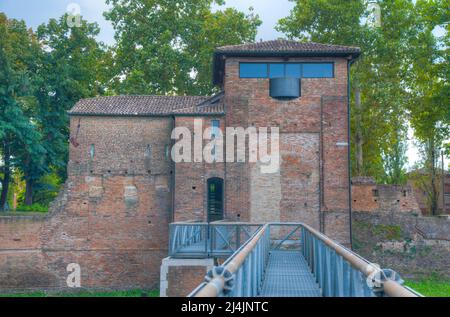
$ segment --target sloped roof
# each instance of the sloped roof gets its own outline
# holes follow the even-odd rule
[[[333,53],[356,54],[360,54],[360,49],[357,47],[338,45],[324,44],[312,42],[300,42],[291,40],[280,39],[276,40],[267,41],[237,45],[224,46],[216,48],[216,52],[221,53],[273,53],[273,52],[280,53]]]
[[[217,101],[213,104],[210,102],[221,94],[214,96],[169,96],[147,95],[113,96],[82,99],[69,111],[69,115],[97,115],[120,116],[166,116],[178,114],[223,114],[223,104]]]

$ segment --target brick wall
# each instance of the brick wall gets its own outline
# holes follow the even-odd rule
[[[276,100],[269,96],[269,79],[251,78],[239,78],[239,63],[247,61],[256,62],[285,62],[285,59],[265,58],[227,58],[224,83],[227,127],[279,127],[280,133],[281,168],[279,174],[261,175],[254,165],[246,163],[226,163],[226,196],[228,214],[239,214],[250,221],[303,221],[318,229],[323,228],[328,235],[344,243],[349,243],[348,189],[347,128],[347,60],[342,58],[332,59],[312,58],[305,59],[291,58],[288,62],[303,61],[331,61],[335,63],[335,78],[302,79],[302,97],[292,100]]]
[[[84,117],[71,117],[71,136],[77,135],[78,148],[71,145],[68,178],[64,192],[59,196],[65,196],[64,203],[56,203],[49,215],[42,217],[0,217],[0,289],[66,289],[66,268],[69,263],[78,263],[81,267],[81,286],[87,288],[125,289],[130,288],[157,288],[159,281],[159,264],[167,254],[168,232],[171,210],[171,162],[164,157],[164,146],[170,142],[172,119]],[[90,155],[91,144],[94,144],[94,156]],[[149,144],[152,151],[146,151]]]
[[[410,185],[377,185],[373,179],[365,177],[356,177],[352,179],[352,208],[354,211],[367,212],[398,212],[422,214],[414,192],[414,191]]]

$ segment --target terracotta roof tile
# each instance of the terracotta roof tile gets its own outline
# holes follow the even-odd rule
[[[184,114],[197,114],[208,113],[212,114],[216,113],[220,114],[223,113],[223,107],[216,104],[210,104],[210,101],[221,94],[212,97],[208,96],[140,96],[133,95],[127,96],[114,96],[90,98],[80,100],[68,113],[72,115],[100,115],[123,116],[144,116],[161,115]]]
[[[276,40],[266,41],[261,42],[218,47],[216,50],[217,53],[340,53],[351,54],[360,53],[360,49],[356,47],[339,45],[323,44],[312,42],[300,42],[291,40],[280,39]]]

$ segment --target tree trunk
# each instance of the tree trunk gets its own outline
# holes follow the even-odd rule
[[[26,183],[25,198],[25,202],[24,200],[25,205],[29,206],[33,204],[33,181],[29,179],[26,179]]]
[[[355,96],[355,117],[356,123],[355,128],[356,154],[355,152],[356,160],[356,174],[361,177],[363,173],[363,144],[362,127],[361,123],[362,119],[361,98],[361,93],[359,88],[355,88],[354,94]]]
[[[4,176],[2,182],[2,188],[0,198],[0,211],[5,211],[6,207],[7,198],[8,194],[10,181],[11,177],[10,162],[10,153],[8,145],[4,145],[4,171],[3,169]]]
[[[430,161],[430,165],[431,171],[430,169],[431,179],[431,194],[430,201],[431,205],[430,207],[432,215],[437,215],[438,196],[438,192],[436,186],[436,155],[435,146],[434,142],[430,142]]]

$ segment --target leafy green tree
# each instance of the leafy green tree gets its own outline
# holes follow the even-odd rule
[[[38,63],[38,69],[34,84],[37,88],[34,94],[37,101],[37,105],[35,114],[37,123],[42,134],[41,144],[45,148],[46,154],[43,159],[46,171],[36,169],[36,156],[31,156],[29,160],[25,160],[22,168],[29,183],[26,197],[33,197],[32,193],[35,186],[40,187],[35,183],[54,168],[61,178],[65,178],[68,149],[69,127],[67,112],[80,99],[99,95],[104,93],[105,72],[103,70],[103,61],[105,54],[105,49],[103,44],[97,42],[95,38],[99,32],[97,23],[88,23],[85,19],[80,19],[80,25],[71,27],[67,23],[68,15],[63,15],[58,20],[52,19],[46,24],[40,25],[37,30],[37,36],[42,49]],[[32,199],[26,199],[25,204],[32,204]]]
[[[415,136],[419,143],[424,175],[421,182],[423,189],[427,194],[427,200],[429,209],[433,215],[437,214],[439,191],[438,174],[440,169],[439,164],[440,153],[445,147],[445,143],[450,137],[450,120],[448,103],[450,99],[449,79],[448,32],[448,22],[450,18],[448,2],[440,1],[430,1],[418,0],[416,4],[417,11],[416,26],[418,33],[417,37],[412,41],[411,50],[412,54],[410,70],[407,77],[411,87],[411,94],[408,106],[410,114],[410,120]],[[436,37],[433,32],[437,26],[441,26],[447,32],[441,37]]]
[[[400,148],[405,145],[408,116],[408,105],[411,88],[408,78],[411,67],[412,54],[411,49],[412,42],[417,38],[419,31],[416,26],[416,8],[412,0],[378,0],[381,11],[381,24],[373,27],[366,22],[371,13],[367,8],[367,1],[360,0],[341,1],[337,0],[295,0],[296,5],[289,16],[280,20],[278,29],[290,37],[325,43],[360,46],[363,53],[351,70],[352,87],[351,112],[352,174],[357,175],[369,175],[382,182],[392,181],[392,163],[397,162],[395,174],[400,175],[400,165],[403,160]],[[385,158],[392,158],[389,168],[385,163]]]
[[[13,168],[19,168],[24,160],[31,155],[39,156],[43,154],[43,149],[40,143],[41,136],[34,120],[27,115],[33,104],[29,102],[33,88],[30,78],[35,53],[38,46],[31,31],[27,30],[24,22],[6,18],[5,14],[0,14],[0,129],[2,164],[2,190],[0,198],[0,209],[5,210]],[[40,164],[38,168],[44,168]]]
[[[115,30],[115,37],[117,44],[113,50],[114,57],[113,62],[111,87],[117,94],[210,94],[213,90],[211,80],[212,53],[215,47],[225,45],[254,41],[257,29],[261,22],[255,14],[246,15],[233,9],[220,10],[213,12],[211,8],[213,2],[221,5],[224,1],[204,0],[189,1],[185,0],[106,0],[113,8],[104,14],[107,19],[111,21]]]

